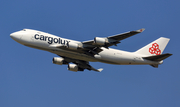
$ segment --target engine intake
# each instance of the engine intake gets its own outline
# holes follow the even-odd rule
[[[107,38],[105,38],[95,37],[94,39],[94,43],[98,45],[105,45],[107,42]]]
[[[80,68],[78,65],[74,64],[69,64],[68,66],[68,70],[76,72],[79,71],[84,71],[84,69]]]
[[[77,43],[69,42],[68,48],[73,50],[77,50],[79,46]]]
[[[54,64],[62,65],[63,64],[67,64],[67,62],[63,59],[65,58],[58,57],[54,57],[52,61]]]

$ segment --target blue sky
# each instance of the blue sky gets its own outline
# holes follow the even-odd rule
[[[0,65],[0,107],[53,107],[121,107],[180,107],[180,66],[179,62],[180,58],[179,44],[180,34],[179,36],[180,15],[180,11],[179,7],[180,1],[176,0],[103,0],[92,0],[90,1],[80,0],[17,0],[1,0],[0,3],[0,23],[1,40]],[[82,41],[90,40],[97,36],[102,37],[110,36],[112,35],[142,28],[146,29],[144,32],[122,41],[118,46],[113,48],[129,51],[135,51],[140,48],[160,37],[166,37],[171,39],[164,52],[165,53],[172,53],[173,55],[164,61],[164,63],[157,69],[147,65],[135,65],[131,66],[125,65],[111,65],[95,62],[90,64],[96,68],[104,68],[103,72],[99,73],[93,71],[75,72],[68,71],[66,65],[61,66],[52,64],[52,58],[58,55],[23,46],[12,40],[9,35],[11,33],[22,29],[24,28],[34,29],[46,32],[66,38]]]

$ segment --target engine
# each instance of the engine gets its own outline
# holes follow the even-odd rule
[[[106,42],[107,44],[107,38],[105,38],[95,37],[94,40],[95,44],[100,45],[105,45]]]
[[[84,69],[80,68],[78,65],[74,64],[69,64],[68,66],[68,70],[76,72],[79,71],[84,71]]]
[[[52,61],[54,64],[62,65],[63,64],[67,64],[65,60],[63,59],[65,58],[58,57],[54,57]]]
[[[79,46],[77,43],[69,42],[68,48],[73,50],[77,50]]]

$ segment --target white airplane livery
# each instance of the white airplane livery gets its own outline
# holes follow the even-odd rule
[[[125,33],[119,34],[113,36],[105,37],[95,37],[94,40],[85,41],[81,42],[63,38],[47,33],[35,30],[29,29],[23,29],[23,30],[15,32],[11,34],[10,35],[11,38],[17,42],[23,45],[30,47],[47,51],[58,55],[60,57],[54,57],[53,59],[53,63],[56,64],[61,65],[65,64],[68,65],[68,70],[76,72],[79,71],[84,71],[85,69],[100,72],[103,70],[102,68],[98,69],[93,68],[89,63],[90,62],[101,62],[110,64],[123,65],[150,65],[156,68],[158,67],[158,65],[163,63],[163,60],[172,55],[171,53],[162,54],[164,50],[170,39],[163,37],[161,37],[138,50],[134,52],[130,52],[109,48],[109,47],[113,45],[117,46],[118,43],[122,40],[144,31],[144,29],[142,29],[134,31],[130,31]]]

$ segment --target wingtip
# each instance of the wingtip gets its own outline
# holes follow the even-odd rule
[[[137,32],[142,32],[146,29],[144,28],[137,30]]]
[[[97,72],[101,72],[103,69],[103,68],[101,68],[97,70],[99,71]]]

